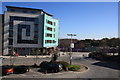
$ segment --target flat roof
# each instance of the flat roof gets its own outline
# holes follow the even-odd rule
[[[41,11],[46,14],[50,16],[54,16],[50,14],[41,9],[30,8],[22,7],[9,6],[5,6],[8,8],[16,8],[23,9],[27,9],[32,10]]]

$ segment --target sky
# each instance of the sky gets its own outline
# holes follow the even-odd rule
[[[119,2],[119,0],[17,0],[17,2]],[[0,0],[3,2],[16,2],[16,0]]]
[[[53,18],[58,18],[60,23],[59,24],[60,29],[59,32],[59,38],[71,38],[67,36],[67,34],[72,33],[76,34],[78,36],[72,37],[80,40],[83,39],[96,39],[109,38],[118,37],[118,3],[116,2],[3,2],[2,5],[2,12],[3,14],[5,10],[6,12],[6,7],[4,6],[11,6],[24,7],[33,8],[42,9],[47,12],[53,15],[55,17]]]

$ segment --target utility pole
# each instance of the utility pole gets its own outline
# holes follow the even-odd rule
[[[77,35],[75,34],[68,34],[66,35],[71,36],[70,47],[70,66],[72,63],[72,48],[74,48],[74,44],[72,42],[72,37]]]

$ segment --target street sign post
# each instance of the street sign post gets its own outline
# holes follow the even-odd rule
[[[74,48],[74,43],[71,43],[70,47],[71,45],[71,48]]]

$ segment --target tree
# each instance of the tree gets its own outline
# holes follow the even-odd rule
[[[52,57],[51,61],[53,61],[53,62],[57,60],[58,58],[58,51],[54,51]]]

